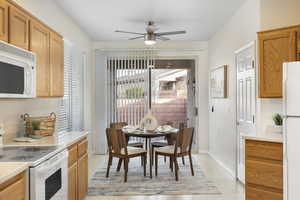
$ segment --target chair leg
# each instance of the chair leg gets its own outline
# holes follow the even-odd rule
[[[154,148],[151,144],[151,148],[150,146],[151,150],[150,153],[151,151],[150,158],[150,164],[153,165],[154,155]]]
[[[125,160],[124,158],[124,182],[127,182],[128,166],[128,163],[129,161],[127,157]]]
[[[108,164],[107,167],[106,178],[110,177],[109,176],[110,167],[112,162],[112,156],[109,156]]]
[[[144,175],[146,178],[146,167],[147,157],[147,153],[142,156],[144,165]]]
[[[174,168],[173,165],[174,159],[171,155],[170,157],[170,168],[172,173]]]
[[[175,171],[175,180],[178,181],[178,174],[179,168],[178,164],[177,157],[174,157],[173,161],[174,159]]]
[[[117,167],[117,172],[119,172],[121,168],[122,164],[122,160],[124,159],[120,158],[119,159]]]
[[[164,161],[166,164],[166,156],[164,156]]]
[[[185,164],[185,159],[183,155],[182,157],[182,162],[184,166]]]
[[[191,170],[192,176],[194,176],[194,171],[193,166],[191,153],[189,153],[190,166]]]
[[[155,176],[157,176],[158,172],[158,155],[159,154],[155,153]]]

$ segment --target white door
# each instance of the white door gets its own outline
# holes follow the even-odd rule
[[[237,81],[237,131],[238,135],[237,142],[237,177],[241,182],[245,183],[245,141],[242,136],[249,135],[254,135],[256,130],[255,126],[256,104],[256,92],[255,63],[255,44],[254,42],[246,46],[236,52]]]

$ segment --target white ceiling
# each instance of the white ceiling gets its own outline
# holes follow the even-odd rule
[[[145,32],[145,23],[150,20],[155,21],[161,31],[186,30],[188,34],[169,37],[174,40],[207,40],[229,19],[245,0],[84,0],[56,0],[59,5],[80,25],[83,30],[89,34],[92,39],[96,41],[105,40],[125,40],[135,35],[116,33],[113,31],[118,30],[124,30],[136,32]]]

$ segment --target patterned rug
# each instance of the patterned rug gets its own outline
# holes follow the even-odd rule
[[[150,180],[149,173],[149,166],[147,166],[147,177],[143,177],[143,170],[141,166],[140,159],[136,158],[132,159],[129,164],[128,180],[127,184],[123,182],[123,168],[120,172],[116,172],[117,161],[116,158],[111,169],[109,178],[105,178],[106,172],[106,165],[97,170],[96,171],[89,184],[89,189],[88,196],[117,196],[162,195],[216,195],[221,194],[217,187],[211,181],[207,180],[198,163],[196,157],[193,157],[195,176],[191,176],[190,168],[188,164],[188,159],[186,159],[186,165],[182,165],[181,159],[179,159],[179,180],[177,183],[175,180],[174,174],[170,171],[168,162],[164,164],[163,158],[159,160],[158,172],[158,176]],[[153,176],[154,174],[154,167],[153,169]]]

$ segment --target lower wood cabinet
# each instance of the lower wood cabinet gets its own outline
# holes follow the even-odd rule
[[[245,163],[246,169],[245,168],[246,186],[246,200],[283,200],[283,147],[282,143],[269,142],[250,140],[246,140],[246,159]]]
[[[88,143],[86,138],[81,141],[73,145],[68,148],[69,154],[69,161],[68,178],[69,182],[68,195],[68,199],[71,200],[82,200],[86,197],[88,190],[88,156],[87,147]]]
[[[11,179],[0,185],[0,200],[25,200],[26,188],[26,183],[25,174],[23,173],[19,175],[18,175]]]
[[[77,181],[78,177],[77,168],[77,163],[73,164],[70,168],[69,166],[68,173],[68,199],[71,200],[76,200],[77,198]]]
[[[87,194],[88,190],[88,156],[89,155],[85,154],[78,160],[78,200],[83,200]]]

